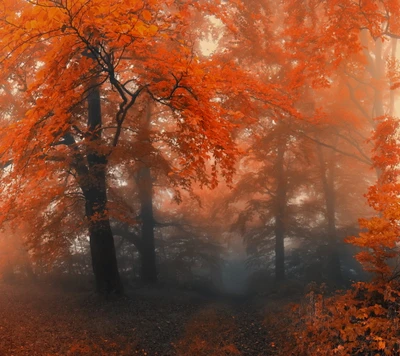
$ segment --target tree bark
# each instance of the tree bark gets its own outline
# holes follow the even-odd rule
[[[96,291],[100,293],[109,293],[113,292],[117,294],[123,293],[123,288],[118,269],[115,247],[107,209],[107,186],[106,179],[107,159],[104,154],[99,153],[98,144],[101,137],[101,127],[102,123],[100,99],[100,92],[98,86],[94,86],[91,90],[88,97],[88,126],[90,138],[87,148],[87,164],[86,169],[77,170],[80,175],[80,184],[85,200],[85,211],[89,226],[90,247],[92,262],[92,266],[95,278],[96,286]]]

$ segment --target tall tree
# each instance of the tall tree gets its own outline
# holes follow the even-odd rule
[[[39,184],[55,188],[46,192],[47,216],[49,220],[67,189],[81,188],[85,202],[85,213],[91,241],[93,265],[98,290],[121,292],[122,288],[118,274],[109,219],[107,192],[107,177],[110,159],[124,160],[123,149],[119,143],[122,136],[127,141],[137,127],[134,120],[127,120],[138,107],[139,98],[146,93],[158,107],[169,109],[169,117],[175,124],[174,137],[164,130],[159,133],[171,150],[180,156],[170,174],[197,179],[204,185],[215,186],[219,180],[218,171],[230,182],[234,169],[234,158],[237,153],[232,137],[232,131],[243,116],[239,108],[233,110],[226,105],[229,99],[239,97],[244,102],[251,103],[258,98],[267,107],[279,106],[281,95],[276,87],[262,84],[237,67],[234,61],[222,62],[218,58],[202,59],[194,53],[191,35],[192,18],[209,14],[225,17],[221,6],[212,6],[206,2],[155,1],[141,2],[94,0],[87,2],[79,1],[40,0],[34,1],[5,1],[0,11],[0,56],[2,80],[7,80],[5,73],[15,73],[20,70],[29,70],[26,93],[19,98],[24,114],[19,117],[4,117],[0,148],[3,162],[12,162],[11,168],[3,173],[2,193],[11,198],[3,200],[2,209],[6,218],[27,219],[17,213],[16,203],[23,205],[26,194],[35,194],[37,206],[41,205],[38,193],[43,191]],[[22,211],[30,211],[36,209],[34,205]],[[255,88],[254,92],[247,92],[249,87]],[[108,110],[101,112],[106,103]]]

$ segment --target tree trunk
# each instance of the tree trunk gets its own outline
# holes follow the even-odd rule
[[[333,282],[337,284],[342,284],[343,280],[341,269],[341,265],[339,253],[339,248],[337,238],[335,213],[336,209],[335,189],[334,185],[335,177],[334,172],[335,158],[334,152],[331,152],[331,156],[329,162],[325,162],[321,146],[317,146],[317,151],[320,165],[321,177],[325,200],[325,208],[327,224],[327,234],[329,250],[327,265],[327,277]]]
[[[287,189],[287,185],[284,167],[284,158],[286,142],[284,140],[278,144],[278,148],[276,164],[276,177],[277,181],[276,200],[275,225],[275,277],[277,282],[283,281],[285,278],[285,251],[284,247],[285,229],[285,217]]]
[[[157,272],[154,233],[153,197],[153,186],[150,165],[151,163],[148,158],[151,154],[150,129],[151,112],[150,103],[147,103],[146,114],[143,120],[142,125],[141,139],[145,146],[148,145],[148,150],[145,150],[147,157],[142,158],[137,177],[137,183],[139,194],[140,206],[140,215],[142,224],[141,237],[141,247],[139,251],[141,259],[141,278],[143,283],[147,284],[157,282]]]
[[[153,204],[152,185],[150,169],[147,167],[141,167],[138,176],[138,181],[139,195],[141,206],[141,213],[140,213],[142,224],[142,233],[140,254],[141,258],[141,277],[143,282],[147,284],[150,283],[155,283],[157,280],[156,257],[155,251],[154,234],[154,227]]]
[[[91,250],[92,266],[95,277],[96,287],[97,292],[102,293],[108,293],[113,292],[119,294],[123,293],[123,288],[118,269],[114,241],[107,210],[107,192],[106,177],[107,159],[105,155],[98,152],[98,142],[101,137],[101,128],[102,120],[101,115],[100,94],[98,86],[94,86],[91,90],[88,97],[88,125],[90,136],[90,141],[87,148],[87,168],[85,176],[81,176],[80,183],[85,199],[85,211],[89,226],[90,250]]]

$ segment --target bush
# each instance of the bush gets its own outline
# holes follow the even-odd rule
[[[400,355],[400,332],[399,325],[400,295],[400,285],[394,282],[385,284],[359,283],[353,284],[351,289],[344,293],[338,293],[331,297],[325,297],[324,288],[312,288],[302,303],[287,310],[275,319],[275,324],[279,329],[285,328],[285,333],[277,334],[278,338],[285,337],[285,339],[275,341],[280,345],[285,355],[372,355]]]

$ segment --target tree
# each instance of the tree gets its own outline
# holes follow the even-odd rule
[[[2,205],[4,217],[27,219],[15,213],[16,203],[24,205],[23,200],[27,193],[36,194],[40,189],[39,184],[47,185],[51,176],[55,190],[47,193],[47,200],[52,202],[47,214],[49,218],[65,192],[65,186],[81,189],[85,202],[85,213],[91,244],[93,268],[98,291],[123,291],[119,279],[109,218],[107,191],[107,175],[109,171],[109,161],[124,157],[119,143],[122,137],[128,140],[136,126],[128,119],[144,94],[149,96],[156,105],[168,109],[176,128],[174,137],[168,136],[168,132],[160,132],[173,152],[179,152],[181,158],[170,174],[197,179],[204,185],[215,186],[218,180],[218,169],[229,182],[232,176],[236,151],[231,135],[233,129],[243,115],[238,111],[227,107],[228,98],[240,96],[243,101],[263,100],[265,106],[278,106],[281,95],[274,86],[262,85],[235,66],[234,61],[222,62],[215,58],[201,60],[194,51],[190,36],[191,19],[207,9],[218,16],[221,6],[211,6],[206,2],[193,4],[172,1],[166,2],[151,1],[144,3],[97,0],[86,2],[45,0],[27,1],[5,1],[0,17],[2,25],[0,46],[3,80],[8,81],[7,74],[23,69],[29,71],[26,94],[19,98],[25,113],[19,117],[4,117],[1,149],[3,162],[12,162],[12,167],[3,174],[3,193],[13,197]],[[205,169],[208,160],[212,161],[211,170]],[[256,88],[252,93],[247,92],[248,87]]]

